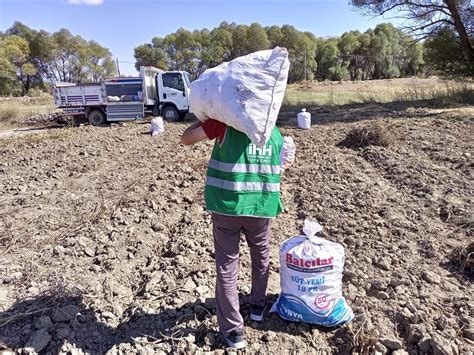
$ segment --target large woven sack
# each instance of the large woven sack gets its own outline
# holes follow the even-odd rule
[[[246,134],[252,142],[261,147],[267,142],[270,137],[279,113],[282,104],[287,83],[289,67],[288,53],[285,48],[276,47],[272,50],[263,50],[240,57],[207,70],[196,80],[191,84],[190,99],[190,111],[194,113],[200,121],[204,121],[210,118],[220,121]]]
[[[303,230],[306,235],[293,237],[283,242],[280,247],[280,270],[281,292],[277,301],[272,307],[272,311],[278,312],[279,316],[286,320],[316,324],[329,327],[338,326],[353,319],[354,315],[352,310],[347,304],[342,294],[342,276],[344,264],[344,249],[342,245],[322,238],[315,235],[323,229],[317,222],[306,221]]]

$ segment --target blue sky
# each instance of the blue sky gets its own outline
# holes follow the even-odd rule
[[[290,24],[302,31],[309,31],[318,36],[327,36],[340,35],[346,31],[357,30],[363,31],[375,27],[378,23],[392,21],[381,17],[373,18],[363,16],[351,7],[348,0],[165,0],[0,0],[0,31],[5,31],[16,21],[20,21],[32,28],[54,32],[62,28],[66,28],[88,40],[93,39],[111,50],[113,56],[124,62],[134,62],[133,47],[148,42],[155,36],[164,36],[175,31],[180,27],[190,30],[206,28],[211,29],[219,25],[222,21],[235,22],[239,24],[249,24],[257,22],[264,26]],[[134,73],[133,64],[120,63],[121,72]]]

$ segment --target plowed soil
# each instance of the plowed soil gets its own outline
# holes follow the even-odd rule
[[[148,124],[131,123],[104,127],[76,127],[0,140],[0,347],[13,351],[32,346],[43,353],[91,353],[128,354],[225,352],[217,327],[213,289],[215,277],[211,219],[203,204],[205,173],[213,142],[204,142],[188,148],[180,145],[179,138],[188,123],[166,123],[164,134],[151,138]],[[472,109],[444,110],[414,109],[395,112],[385,110],[365,118],[359,111],[313,113],[314,126],[308,131],[298,130],[292,118],[279,122],[282,133],[293,137],[297,147],[297,162],[283,175],[282,198],[286,211],[273,222],[271,249],[271,273],[268,291],[269,304],[275,301],[280,289],[278,251],[280,242],[299,233],[305,218],[319,221],[325,227],[324,236],[345,246],[346,258],[343,291],[356,316],[352,324],[335,329],[284,321],[272,312],[261,324],[249,321],[250,261],[248,249],[242,241],[239,286],[249,353],[326,353],[465,354],[473,351],[474,338],[472,273],[457,262],[472,235]],[[336,146],[353,127],[380,125],[392,136],[388,147],[370,146],[354,149]]]

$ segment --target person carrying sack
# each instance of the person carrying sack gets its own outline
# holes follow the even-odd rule
[[[243,332],[243,319],[240,312],[237,283],[239,258],[239,244],[241,231],[245,236],[250,249],[252,269],[252,285],[250,297],[250,320],[263,321],[266,294],[269,272],[269,245],[271,220],[283,211],[280,196],[280,184],[282,170],[290,166],[293,161],[287,161],[283,167],[279,156],[294,156],[294,145],[292,154],[283,154],[284,140],[278,128],[274,128],[268,141],[263,147],[258,147],[243,133],[214,119],[209,119],[204,122],[197,121],[187,128],[182,135],[181,142],[185,145],[191,145],[206,139],[216,139],[208,166],[205,193],[206,208],[212,213],[216,271],[215,296],[219,328],[227,346],[234,348],[244,348],[246,344]]]

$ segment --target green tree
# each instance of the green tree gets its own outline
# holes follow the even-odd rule
[[[328,70],[330,80],[337,81],[347,80],[349,78],[349,74],[348,70],[344,65],[340,64],[336,64],[336,65],[330,67]]]
[[[79,53],[79,61],[85,75],[82,76],[83,81],[89,81],[96,82],[113,75],[115,73],[116,69],[115,63],[110,52],[107,48],[103,47],[96,41],[91,41],[84,43]]]
[[[18,86],[19,83],[16,76],[16,71],[15,67],[11,61],[7,52],[7,43],[5,42],[6,36],[1,36],[0,39],[0,94],[5,95],[13,93]]]
[[[267,35],[264,29],[260,24],[256,23],[252,23],[247,30],[247,35],[246,40],[248,53],[255,52],[261,50],[268,49],[270,45]]]
[[[211,31],[211,51],[212,61],[209,66],[214,66],[222,63],[222,62],[230,60],[232,52],[233,45],[232,34],[229,30],[222,28],[218,28]]]
[[[167,60],[167,55],[163,48],[155,47],[151,44],[145,44],[137,46],[134,50],[134,56],[136,60],[135,67],[137,70],[142,66],[154,66],[161,69],[166,70],[168,69]]]
[[[315,56],[317,64],[316,78],[321,81],[323,81],[327,79],[331,79],[332,76],[336,67],[340,65],[340,54],[338,46],[338,38],[331,38],[329,39],[319,39],[317,43]]]
[[[270,46],[273,48],[277,46],[281,46],[281,44],[283,41],[283,34],[280,27],[278,26],[272,26],[266,28],[267,37],[270,43]]]
[[[436,34],[427,39],[425,43],[425,60],[430,67],[435,71],[455,76],[464,75],[474,76],[474,65],[464,60],[464,56],[462,51],[456,40],[456,35],[450,28],[444,28],[439,30]]]
[[[450,28],[455,35],[450,38],[460,46],[465,60],[471,63],[474,63],[474,51],[472,43],[472,38],[474,29],[473,22],[474,11],[470,0],[436,0],[432,1],[416,0],[390,0],[386,1],[374,0],[352,0],[352,5],[368,14],[384,15],[389,12],[393,12],[397,11],[397,17],[406,19],[408,24],[402,27],[412,35],[416,36],[420,39],[426,39],[437,35],[442,28]],[[445,35],[445,40],[448,39]]]
[[[13,66],[16,78],[20,84],[22,94],[27,94],[32,87],[45,88],[45,82],[67,81],[76,82],[96,81],[103,77],[113,74],[116,69],[110,51],[94,41],[88,42],[81,37],[72,35],[66,28],[52,34],[42,30],[34,30],[20,22],[16,22],[2,35],[1,74],[3,84],[11,79],[11,67]],[[10,84],[2,85],[2,88],[9,87],[13,90],[17,88]],[[6,89],[2,89],[4,93]]]
[[[211,68],[231,59],[232,47],[232,33],[226,29],[222,28],[215,28],[210,32],[207,30],[201,30],[198,38],[201,48],[199,69],[196,75],[198,75],[208,68]]]
[[[32,76],[36,75],[36,68],[29,60],[30,49],[27,41],[21,37],[16,35],[11,35],[2,38],[1,45],[1,51],[2,61],[5,65],[4,74],[8,78],[8,73],[12,73],[12,69],[15,72],[17,80],[22,84],[21,93],[23,95],[28,94],[31,84]]]
[[[343,66],[347,67],[350,78],[350,80],[356,80],[360,65],[361,54],[359,54],[360,43],[359,39],[361,35],[359,31],[350,31],[352,32],[347,32],[342,35],[338,43],[338,47],[342,61],[343,61]]]
[[[74,66],[76,61],[81,40],[80,38],[71,34],[69,30],[65,29],[60,29],[59,31],[52,34],[53,48],[50,66],[52,75],[55,81],[72,82],[74,81],[74,75],[77,75],[77,70],[74,74]]]
[[[198,68],[197,60],[199,60],[200,46],[194,35],[190,31],[180,28],[177,32],[167,35],[163,40],[163,48],[167,54],[168,60],[168,68],[172,70],[183,70],[188,71],[191,75],[195,76]]]
[[[248,26],[244,25],[239,25],[233,30],[232,35],[233,48],[232,53],[232,58],[234,58],[245,55],[251,53],[247,40],[247,34]]]
[[[424,65],[424,61],[423,57],[424,53],[424,46],[420,43],[415,43],[411,37],[403,33],[401,39],[401,45],[403,49],[401,54],[400,65],[401,77],[417,75],[422,69]]]
[[[288,50],[290,63],[291,63],[289,74],[289,83],[302,80],[305,80],[305,72],[306,74],[306,79],[312,79],[313,74],[316,69],[315,51],[316,49],[316,39],[312,33],[299,31],[293,26],[283,25],[278,33],[274,28],[268,28],[273,32],[272,47],[279,46],[284,47]]]
[[[27,41],[29,50],[28,55],[28,62],[32,63],[35,66],[36,70],[35,74],[29,76],[29,87],[36,86],[43,86],[43,73],[41,70],[39,61],[50,49],[49,44],[44,42],[45,31],[37,31],[32,29],[20,22],[16,21],[6,32],[7,35],[16,35]]]

